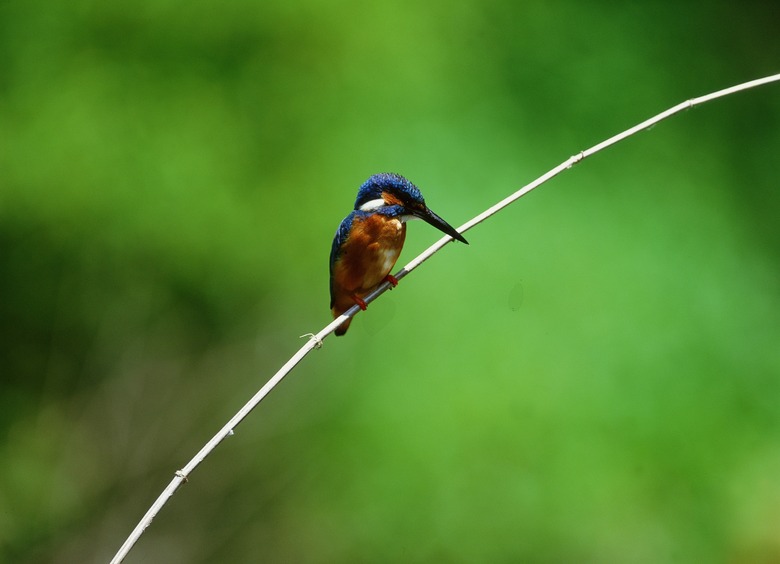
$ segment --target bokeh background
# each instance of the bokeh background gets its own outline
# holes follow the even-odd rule
[[[372,172],[399,171],[420,186],[431,208],[457,226],[578,151],[683,100],[780,70],[778,3],[611,3],[271,1],[5,1],[0,4],[0,556],[2,562],[107,562],[168,481],[300,345],[300,336],[329,322],[327,259],[334,229],[351,208],[357,188]],[[189,479],[144,535],[126,562],[780,562],[780,86],[773,85],[718,101],[683,114],[582,163],[469,233],[470,246],[450,245],[356,319],[346,338],[330,339],[292,374]],[[440,236],[422,222],[412,224],[399,268]]]

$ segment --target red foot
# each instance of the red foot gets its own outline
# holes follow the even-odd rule
[[[367,307],[367,305],[365,301],[356,295],[351,296],[354,302],[359,306],[362,311],[366,311]]]
[[[398,285],[399,281],[393,276],[389,274],[383,279],[387,281],[391,284],[392,287],[396,287]]]

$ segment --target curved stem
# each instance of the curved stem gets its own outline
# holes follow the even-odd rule
[[[232,435],[234,430],[244,419],[311,350],[321,347],[324,339],[346,320],[359,312],[360,308],[355,305],[315,334],[309,334],[307,343],[289,360],[274,375],[222,428],[175,476],[146,513],[111,561],[112,564],[118,564],[122,561],[158,513],[180,486],[187,481],[190,474],[224,439]],[[744,83],[709,94],[685,101],[638,124],[596,145],[573,156],[478,215],[461,226],[457,231],[464,233],[498,212],[537,187],[590,156],[662,121],[682,111],[724,96],[780,80],[780,73]],[[394,275],[396,280],[402,279],[454,239],[446,235],[433,244]],[[367,304],[371,303],[392,286],[387,280],[364,299]]]

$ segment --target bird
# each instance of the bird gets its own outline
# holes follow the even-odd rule
[[[407,220],[421,219],[458,241],[468,244],[467,240],[453,227],[428,208],[420,191],[414,184],[401,175],[393,173],[381,173],[370,176],[359,188],[353,211],[339,225],[332,244],[330,256],[330,279],[331,311],[335,319],[356,304],[364,311],[367,307],[364,298],[386,280],[394,287],[399,283],[390,273],[398,258],[405,240]],[[352,319],[347,319],[334,331],[337,336],[345,335]]]

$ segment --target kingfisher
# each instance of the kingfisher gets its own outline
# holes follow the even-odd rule
[[[363,298],[375,290],[382,282],[389,281],[394,288],[399,282],[390,273],[400,254],[406,235],[406,221],[414,219],[421,219],[458,241],[468,244],[465,238],[454,228],[427,207],[419,188],[402,176],[391,172],[372,175],[359,189],[353,210],[341,223],[333,240],[330,257],[330,278],[331,310],[335,320],[356,303],[363,311],[367,307]],[[344,335],[352,319],[347,319],[335,332],[336,336]]]

